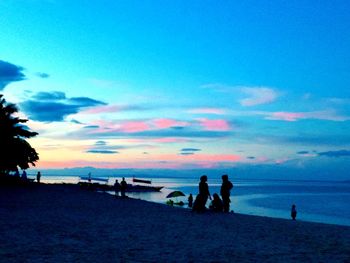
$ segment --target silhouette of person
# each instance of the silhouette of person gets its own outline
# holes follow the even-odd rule
[[[199,194],[201,203],[199,204],[200,208],[200,210],[205,210],[205,206],[209,196],[209,199],[211,199],[211,197],[208,186],[207,181],[207,177],[208,176],[204,175],[200,177],[199,190]]]
[[[213,194],[213,199],[210,206],[210,209],[215,212],[223,212],[223,203],[218,194],[216,193]]]
[[[230,191],[233,187],[232,183],[228,180],[228,175],[222,175],[222,184],[220,192],[222,198],[223,204],[223,211],[227,213],[228,211],[229,213],[230,205]]]
[[[120,185],[120,189],[121,195],[122,197],[126,197],[125,193],[127,188],[127,184],[124,177],[123,177],[121,182]]]
[[[17,169],[14,175],[15,177],[20,178],[20,174],[18,170],[19,169]]]
[[[199,194],[198,194],[195,199],[195,200],[193,204],[192,211],[197,212],[204,212],[205,208],[203,206],[203,197]]]
[[[23,170],[21,177],[23,180],[27,180],[27,174],[25,170]]]
[[[121,191],[121,186],[117,179],[116,179],[114,184],[115,196],[118,197],[119,195],[120,189]]]
[[[191,193],[188,198],[188,207],[191,208],[192,208],[193,204],[193,197]]]
[[[40,183],[41,176],[41,172],[39,170],[36,176],[37,183]]]
[[[293,204],[291,210],[291,214],[292,220],[296,220],[297,213],[296,206],[297,205]]]

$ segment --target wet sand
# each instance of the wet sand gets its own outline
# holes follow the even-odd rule
[[[201,214],[193,213],[189,210],[133,199],[118,199],[113,196],[79,189],[76,185],[41,185],[26,187],[0,187],[0,262],[286,262],[350,262],[350,227],[287,220],[238,214],[215,214],[209,213]]]

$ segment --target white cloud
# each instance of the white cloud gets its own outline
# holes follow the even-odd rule
[[[250,97],[240,100],[240,104],[247,107],[264,104],[268,104],[273,102],[277,99],[279,95],[274,89],[266,87],[243,87],[242,86],[241,91],[246,94]]]

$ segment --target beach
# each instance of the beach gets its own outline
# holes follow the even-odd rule
[[[194,213],[189,210],[130,198],[122,199],[107,194],[78,189],[77,185],[63,184],[41,185],[22,187],[0,187],[0,262],[7,262],[283,262],[350,262],[350,227],[237,214]]]

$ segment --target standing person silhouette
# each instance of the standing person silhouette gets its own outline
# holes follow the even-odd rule
[[[38,185],[40,182],[41,177],[41,173],[39,170],[36,177],[36,178]]]
[[[23,180],[27,180],[27,174],[25,170],[23,170],[21,177]]]
[[[211,196],[209,190],[207,182],[207,177],[208,176],[204,175],[200,177],[199,190],[199,194],[201,202],[199,205],[199,209],[203,211],[205,210],[205,206],[209,196],[210,201],[211,200]]]
[[[121,183],[120,182],[120,187],[121,197],[126,197],[125,193],[127,188],[127,184],[124,177],[123,176]]]
[[[230,208],[230,191],[233,187],[233,185],[228,179],[228,175],[222,175],[222,184],[221,188],[220,193],[222,197],[223,205],[223,211],[227,213],[229,212]]]
[[[193,198],[192,193],[191,193],[188,198],[188,207],[191,208],[192,208],[193,204]]]
[[[115,196],[118,197],[119,197],[119,193],[121,189],[121,186],[117,179],[116,179],[114,184]]]
[[[292,220],[296,220],[297,213],[296,206],[297,205],[293,204],[291,210],[291,214]]]

